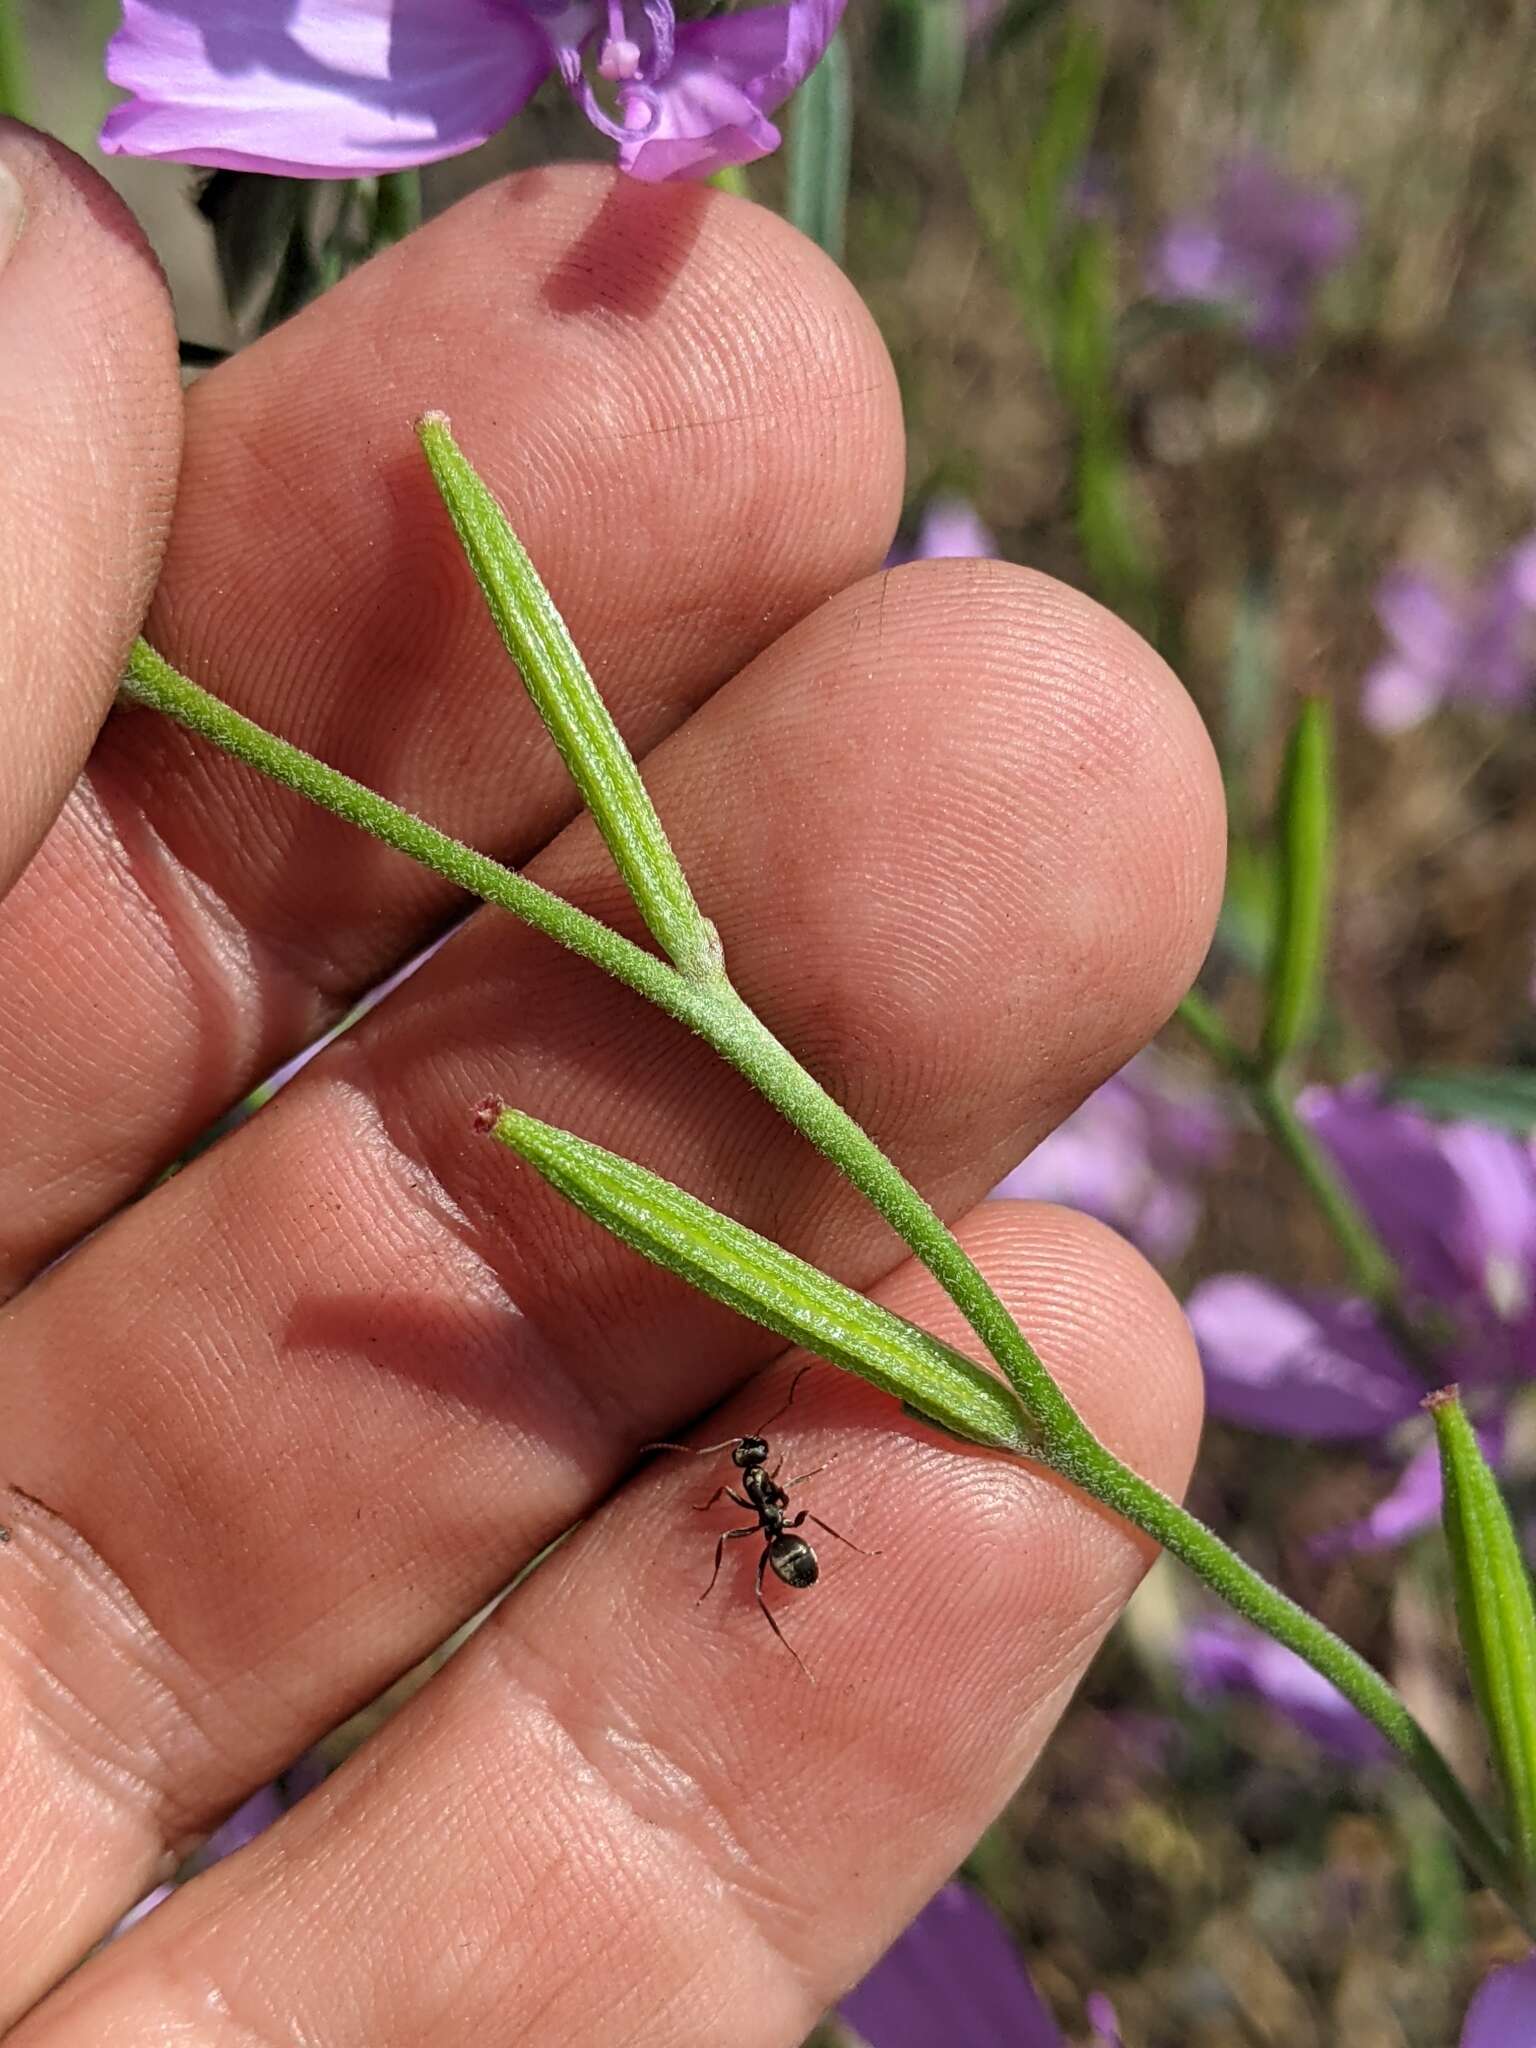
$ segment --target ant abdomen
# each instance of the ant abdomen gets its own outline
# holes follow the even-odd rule
[[[819,1576],[819,1564],[813,1547],[800,1536],[785,1533],[776,1537],[768,1544],[768,1561],[775,1574],[786,1584],[795,1588],[805,1588],[815,1584]]]

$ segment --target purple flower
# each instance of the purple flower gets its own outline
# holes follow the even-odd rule
[[[1522,1962],[1492,1971],[1478,1990],[1467,2013],[1459,2048],[1536,2048],[1536,1951]]]
[[[317,178],[389,171],[461,153],[488,139],[522,108],[545,77],[555,69],[595,127],[618,144],[620,166],[643,181],[703,175],[768,154],[781,140],[769,116],[815,67],[837,27],[845,0],[797,0],[679,24],[670,0],[285,0],[123,0],[123,24],[108,47],[107,75],[131,96],[108,115],[100,141],[106,151]]]
[[[1101,1992],[1093,1992],[1086,2001],[1085,2010],[1093,2035],[1094,2048],[1124,2048],[1116,2012],[1109,1998]]]
[[[1310,1546],[1314,1555],[1325,1558],[1344,1553],[1367,1555],[1392,1549],[1439,1522],[1443,1498],[1442,1467],[1437,1441],[1431,1434],[1404,1464],[1391,1488],[1364,1517],[1316,1537]],[[1496,1470],[1502,1466],[1505,1444],[1503,1418],[1496,1414],[1476,1430],[1482,1452]]]
[[[1389,573],[1377,588],[1375,606],[1390,649],[1369,671],[1362,686],[1361,715],[1377,732],[1392,733],[1418,724],[1444,700],[1462,700],[1506,711],[1527,701],[1536,690],[1536,534],[1511,548],[1482,582],[1469,589],[1456,589],[1427,572],[1404,568]]]
[[[160,1884],[117,1922],[108,1939],[118,1939],[173,1894],[182,1877],[204,1869],[247,1846],[325,1778],[328,1768],[317,1751],[306,1752],[278,1779],[266,1785],[248,1798],[201,1844],[175,1883]]]
[[[1291,347],[1301,335],[1316,285],[1349,253],[1357,232],[1356,208],[1348,198],[1295,182],[1256,152],[1226,165],[1210,210],[1178,218],[1167,227],[1152,256],[1150,284],[1160,297],[1223,305],[1235,311],[1248,338],[1269,349]]]
[[[1034,1986],[1009,1933],[980,1894],[959,1883],[949,1883],[936,1895],[839,2008],[840,2016],[870,2048],[929,2048],[940,2040],[949,2048],[1064,2048],[1061,2033]]]
[[[1205,1281],[1192,1292],[1185,1306],[1205,1367],[1208,1410],[1216,1418],[1252,1429],[1325,1441],[1376,1437],[1414,1415],[1426,1389],[1423,1381],[1406,1366],[1364,1302],[1288,1294],[1257,1277],[1231,1273]]]
[[[1294,1652],[1231,1616],[1208,1616],[1187,1625],[1179,1652],[1184,1683],[1194,1698],[1206,1700],[1246,1696],[1264,1701],[1339,1761],[1354,1766],[1382,1761],[1389,1753],[1385,1738],[1332,1684]]]
[[[1210,1098],[1178,1087],[1166,1065],[1144,1053],[1101,1087],[994,1190],[995,1195],[1053,1201],[1082,1210],[1117,1229],[1153,1259],[1167,1264],[1183,1253],[1198,1221],[1201,1203],[1197,1177],[1224,1157],[1229,1129]]]
[[[1505,1387],[1536,1374],[1536,1160],[1529,1145],[1507,1133],[1469,1122],[1436,1124],[1412,1109],[1389,1102],[1367,1081],[1337,1090],[1309,1089],[1297,1105],[1400,1267],[1410,1308],[1445,1332],[1444,1375],[1476,1390]],[[1412,1412],[1409,1391],[1425,1391],[1368,1307],[1344,1297],[1291,1295],[1260,1280],[1235,1275],[1204,1282],[1186,1305],[1205,1361],[1213,1411],[1229,1419],[1290,1435],[1334,1437],[1378,1435]]]
[[[1511,1389],[1536,1375],[1536,1158],[1530,1145],[1510,1134],[1471,1122],[1434,1123],[1415,1110],[1386,1101],[1375,1084],[1362,1081],[1340,1090],[1306,1090],[1297,1105],[1399,1266],[1408,1309],[1441,1336],[1443,1377],[1460,1382],[1479,1411],[1485,1446],[1496,1463],[1501,1453],[1500,1410]],[[1202,1355],[1212,1413],[1245,1426],[1303,1438],[1379,1438],[1412,1416],[1426,1388],[1372,1310],[1351,1297],[1293,1294],[1246,1275],[1225,1275],[1202,1283],[1185,1304]],[[1426,1525],[1438,1512],[1439,1470],[1429,1450],[1411,1460],[1396,1486],[1365,1520],[1324,1540],[1324,1547],[1381,1548]]]
[[[914,561],[940,559],[995,558],[998,552],[996,540],[968,500],[958,496],[935,497],[925,508],[916,534],[910,546],[895,545],[887,557],[887,568]]]

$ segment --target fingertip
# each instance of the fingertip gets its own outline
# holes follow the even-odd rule
[[[180,446],[180,389],[174,322],[162,275],[142,232],[108,185],[60,143],[14,121],[0,122],[0,161],[21,190],[21,216],[0,289],[0,417],[5,420],[7,459],[0,476],[0,548],[6,560],[0,620],[9,652],[8,685],[0,711],[0,889],[9,883],[35,847],[89,751],[152,593],[169,522]]]

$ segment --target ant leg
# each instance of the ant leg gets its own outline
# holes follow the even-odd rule
[[[825,1471],[834,1460],[829,1460],[828,1464],[805,1473],[785,1483],[786,1491],[792,1490],[798,1487],[811,1477],[818,1476]]]
[[[725,1546],[727,1542],[736,1538],[759,1535],[758,1525],[725,1531],[718,1540],[714,1568],[710,1582],[696,1604],[702,1604],[712,1590],[720,1570]]]
[[[757,1601],[771,1629],[781,1643],[789,1652],[809,1682],[815,1682],[808,1668],[783,1633],[767,1604],[764,1594],[764,1578],[769,1560],[769,1551],[765,1545],[756,1573],[756,1593]]]
[[[790,1529],[796,1528],[808,1520],[816,1526],[859,1554],[866,1557],[875,1557],[883,1553],[866,1551],[844,1536],[820,1518],[808,1511],[803,1510],[784,1526]]]
[[[714,1505],[723,1495],[727,1497],[736,1505],[748,1512],[755,1512],[751,1502],[732,1489],[728,1483],[723,1483],[706,1502],[693,1504],[695,1511],[705,1511]]]

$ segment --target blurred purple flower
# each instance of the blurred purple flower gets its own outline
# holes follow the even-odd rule
[[[1409,1458],[1389,1490],[1364,1517],[1315,1538],[1310,1546],[1314,1555],[1325,1558],[1346,1552],[1362,1556],[1393,1549],[1439,1521],[1443,1496],[1441,1459],[1433,1434]],[[1503,1418],[1495,1415],[1476,1429],[1483,1455],[1496,1470],[1502,1465],[1504,1450]]]
[[[992,1191],[998,1196],[1052,1201],[1081,1210],[1116,1228],[1154,1260],[1167,1264],[1183,1253],[1198,1221],[1201,1207],[1199,1176],[1223,1159],[1230,1131],[1212,1098],[1176,1086],[1165,1065],[1144,1053],[1105,1083]]]
[[[1389,573],[1377,588],[1375,607],[1390,649],[1369,671],[1362,686],[1361,715],[1376,731],[1389,733],[1411,728],[1447,699],[1476,702],[1501,711],[1521,706],[1536,694],[1536,534],[1510,548],[1480,585],[1458,590],[1427,572],[1404,568]]]
[[[427,163],[471,149],[506,125],[550,72],[556,70],[595,128],[617,143],[621,168],[644,181],[703,175],[769,154],[781,139],[769,116],[815,67],[837,27],[845,0],[795,0],[678,24],[671,0],[301,0],[123,0],[123,22],[107,49],[107,76],[131,96],[108,115],[100,140],[105,151],[299,176],[342,177]],[[604,83],[607,107],[599,99],[592,75]]]
[[[1410,1309],[1429,1317],[1446,1333],[1445,1376],[1473,1389],[1505,1387],[1536,1375],[1536,1159],[1529,1144],[1508,1133],[1469,1122],[1435,1123],[1411,1108],[1386,1101],[1374,1083],[1362,1081],[1339,1090],[1306,1090],[1297,1105],[1400,1267]],[[1301,1297],[1244,1276],[1225,1276],[1198,1287],[1187,1305],[1205,1360],[1214,1412],[1296,1436],[1376,1435],[1411,1412],[1408,1389],[1423,1390],[1368,1307],[1346,1298]]]
[[[1459,1380],[1477,1408],[1485,1446],[1496,1463],[1501,1453],[1500,1410],[1511,1388],[1536,1376],[1536,1155],[1529,1144],[1506,1132],[1467,1122],[1438,1123],[1384,1098],[1376,1084],[1362,1081],[1340,1090],[1306,1090],[1297,1105],[1400,1267],[1408,1309],[1443,1334],[1444,1378]],[[1212,1414],[1249,1427],[1302,1438],[1382,1437],[1412,1415],[1426,1387],[1367,1304],[1351,1298],[1292,1294],[1250,1276],[1226,1274],[1197,1287],[1185,1305],[1201,1351]],[[1423,1526],[1438,1512],[1438,1470],[1429,1452],[1410,1461],[1398,1484],[1365,1520],[1324,1540],[1324,1547],[1381,1548]]]
[[[1090,1993],[1085,2003],[1086,2014],[1092,2031],[1094,2048],[1124,2048],[1115,2009],[1106,1995],[1100,1992]]]
[[[895,545],[887,556],[886,567],[895,567],[909,562],[938,559],[997,558],[997,542],[968,500],[958,496],[940,496],[928,502],[911,545]]]
[[[1193,1697],[1204,1700],[1246,1696],[1264,1701],[1343,1764],[1357,1766],[1385,1760],[1390,1751],[1383,1735],[1324,1677],[1289,1649],[1232,1616],[1205,1616],[1185,1628],[1179,1654],[1184,1683]]]
[[[856,1988],[840,2003],[839,2016],[872,2048],[930,2048],[941,2040],[947,2048],[1064,2048],[1061,2033],[1034,1986],[1010,1934],[981,1895],[963,1884],[949,1883],[935,1896]]]
[[[1239,315],[1244,333],[1259,346],[1278,349],[1294,345],[1303,330],[1316,285],[1349,253],[1357,233],[1357,211],[1349,198],[1292,180],[1264,156],[1252,152],[1225,165],[1210,210],[1174,219],[1153,252],[1149,283],[1157,296],[1228,306]]]
[[[327,1776],[327,1767],[317,1752],[307,1752],[278,1779],[262,1787],[236,1809],[198,1848],[178,1878],[206,1869],[254,1841]],[[158,1886],[119,1920],[108,1939],[118,1939],[174,1893],[178,1883],[169,1883]]]
[[[1213,1417],[1252,1429],[1322,1440],[1350,1440],[1380,1435],[1413,1415],[1427,1388],[1403,1362],[1366,1304],[1355,1300],[1287,1294],[1259,1277],[1228,1273],[1202,1282],[1191,1294],[1185,1306],[1205,1366],[1208,1408]]]
[[[1482,1983],[1468,2011],[1460,2039],[1460,2048],[1536,2048],[1536,1951],[1520,1963],[1494,1970]]]

